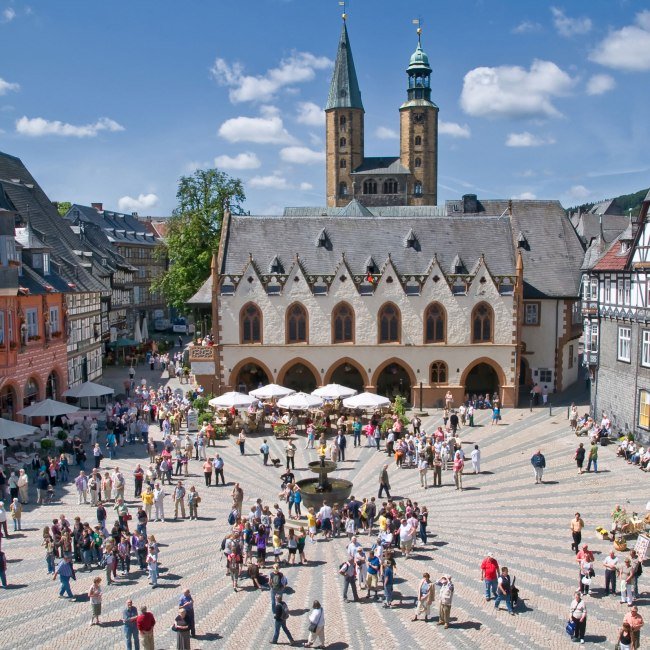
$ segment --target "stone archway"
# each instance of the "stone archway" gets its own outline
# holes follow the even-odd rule
[[[252,358],[248,358],[241,361],[234,367],[230,375],[230,385],[232,390],[247,393],[251,390],[255,389],[272,381],[272,374],[266,365],[257,360]]]
[[[377,393],[392,399],[397,395],[402,395],[409,403],[411,400],[411,389],[416,383],[416,378],[411,368],[400,359],[394,358],[386,361],[377,368],[373,376],[373,384],[376,388]]]
[[[10,384],[5,384],[0,391],[0,417],[11,420],[15,418],[17,410],[21,410],[18,407],[18,394],[16,388]]]
[[[365,388],[368,383],[368,378],[362,366],[350,359],[346,358],[335,362],[326,373],[324,382],[325,384],[336,383],[353,389],[360,393],[364,392]]]
[[[23,407],[27,407],[34,402],[38,402],[40,398],[40,389],[38,381],[35,377],[31,376],[27,381],[24,388],[23,399]]]
[[[474,395],[488,394],[491,396],[495,393],[501,396],[501,389],[505,383],[505,377],[503,372],[499,365],[491,359],[487,358],[480,358],[475,361],[466,368],[462,375],[460,384],[464,387],[465,393],[471,396]]]
[[[56,370],[52,370],[48,376],[46,384],[45,397],[56,401],[60,400],[61,394],[61,388],[59,376]]]
[[[279,371],[277,383],[281,385],[299,392],[300,391],[310,393],[320,385],[320,374],[316,368],[306,360],[298,358],[290,361]]]

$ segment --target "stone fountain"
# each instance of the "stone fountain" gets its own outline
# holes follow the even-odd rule
[[[334,503],[342,504],[351,494],[353,483],[347,480],[338,478],[330,478],[327,476],[337,468],[337,463],[330,460],[319,460],[308,463],[308,465],[311,471],[318,474],[318,478],[310,478],[296,481],[301,490],[303,503],[306,508],[314,507],[317,512],[322,505],[323,500],[326,500],[330,506]]]

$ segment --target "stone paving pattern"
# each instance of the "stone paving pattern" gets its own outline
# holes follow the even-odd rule
[[[570,643],[564,629],[578,576],[568,524],[577,509],[587,523],[582,537],[596,552],[595,596],[588,599],[587,643],[594,647],[611,648],[625,609],[616,597],[603,597],[604,573],[600,563],[610,548],[593,530],[599,525],[610,525],[609,512],[619,501],[629,509],[643,513],[648,496],[638,488],[647,475],[615,458],[613,446],[600,450],[601,473],[578,476],[572,456],[578,440],[567,428],[566,407],[549,416],[548,409],[506,411],[499,427],[489,425],[486,412],[478,415],[478,427],[460,432],[468,456],[474,442],[481,446],[483,475],[465,474],[463,493],[454,489],[451,470],[443,473],[443,488],[422,490],[417,470],[389,467],[393,496],[410,497],[429,508],[429,542],[406,561],[397,555],[396,590],[408,599],[390,611],[371,601],[344,604],[338,566],[345,556],[346,539],[305,544],[310,567],[282,567],[290,586],[287,601],[292,612],[288,624],[296,640],[307,640],[307,614],[314,598],[324,603],[326,621],[326,642],[330,648],[565,648]],[[8,578],[12,588],[0,593],[0,648],[125,648],[119,617],[128,596],[138,605],[146,604],[156,617],[156,649],[176,647],[172,626],[178,598],[185,587],[191,588],[195,600],[198,638],[192,641],[192,648],[255,648],[269,645],[273,624],[268,593],[245,589],[234,594],[218,547],[226,531],[232,485],[238,480],[245,490],[245,506],[259,496],[272,505],[277,499],[281,470],[263,466],[258,451],[262,437],[254,435],[248,439],[244,458],[233,440],[219,442],[218,451],[225,459],[226,487],[205,488],[199,462],[192,460],[188,485],[195,484],[202,497],[199,521],[149,523],[149,530],[161,543],[161,588],[152,591],[143,572],[135,571],[105,589],[101,627],[89,627],[90,608],[86,595],[93,577],[105,573],[79,571],[72,585],[78,600],[70,603],[57,597],[59,584],[46,575],[44,554],[40,546],[41,528],[62,512],[71,519],[79,513],[94,524],[94,507],[79,506],[71,483],[67,485],[62,500],[51,506],[28,506],[23,516],[24,532],[2,541],[8,558]],[[450,572],[455,584],[451,629],[445,630],[434,622],[411,622],[415,592],[423,570],[435,578]],[[486,551],[492,551],[501,565],[508,565],[522,593],[517,617],[512,617],[485,602],[479,566]],[[377,495],[377,474],[387,456],[370,448],[347,448],[347,459],[334,474],[352,480],[356,497]],[[137,461],[147,461],[140,445],[123,448],[117,462],[128,478],[126,495],[134,505],[131,472]],[[540,446],[547,458],[546,484],[535,485],[529,456]],[[297,476],[305,476],[306,463],[316,457],[299,439],[296,460]],[[283,445],[269,437],[273,457],[284,458]],[[439,411],[424,420],[425,429],[439,423]],[[640,606],[648,602],[642,578]],[[171,496],[166,501],[166,515],[172,514]]]

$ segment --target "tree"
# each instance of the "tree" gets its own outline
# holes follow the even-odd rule
[[[177,194],[178,205],[170,220],[165,238],[165,246],[158,249],[156,254],[169,259],[168,270],[152,284],[152,289],[161,291],[170,305],[181,311],[185,309],[186,303],[209,277],[213,252],[217,251],[219,245],[224,209],[229,206],[232,213],[241,214],[245,196],[242,182],[216,169],[196,170],[191,176],[184,176],[180,178]]]
[[[53,202],[53,203],[60,215],[60,216],[64,216],[68,212],[72,205],[72,203],[67,201],[61,201],[57,202]]]

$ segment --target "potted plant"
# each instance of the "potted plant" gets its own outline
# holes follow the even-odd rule
[[[68,433],[62,430],[57,433],[57,438],[62,441],[65,441],[68,437]]]
[[[54,442],[53,440],[48,438],[43,438],[40,442],[41,449],[46,452],[50,450],[54,447]]]

